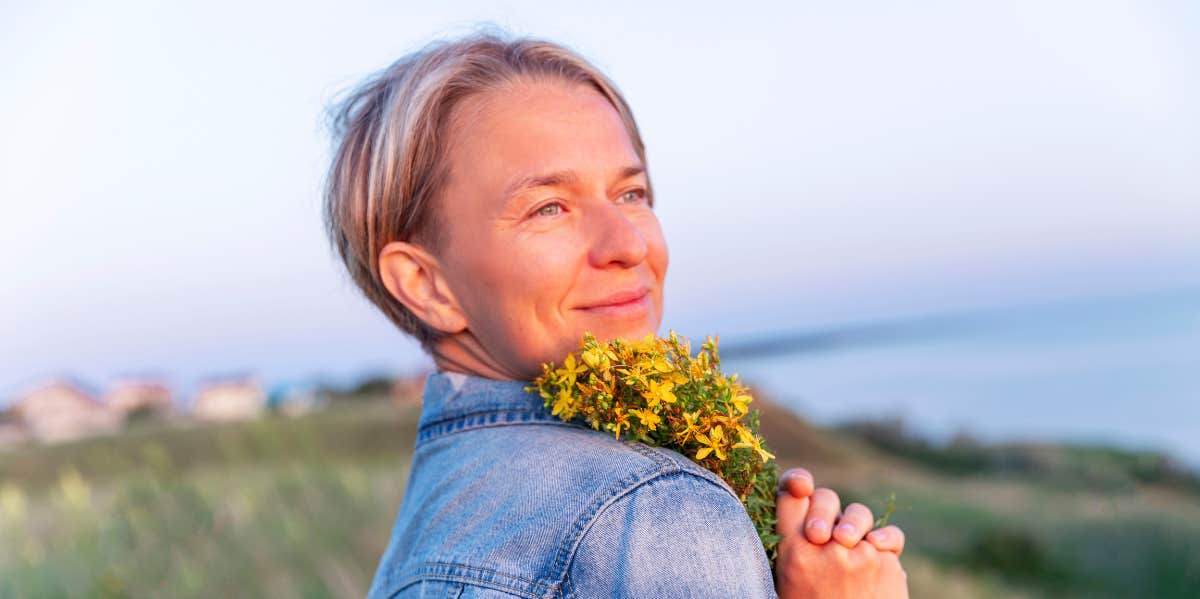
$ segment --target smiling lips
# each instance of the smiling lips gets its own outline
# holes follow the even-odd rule
[[[594,304],[581,307],[580,309],[592,314],[614,317],[632,317],[643,316],[649,309],[649,287],[642,286],[634,289],[615,293]]]

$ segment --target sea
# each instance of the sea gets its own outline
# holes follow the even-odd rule
[[[1052,304],[853,325],[767,336],[737,345],[722,344],[723,370],[738,373],[753,390],[784,404],[815,423],[834,424],[857,419],[900,418],[911,431],[939,443],[963,432],[982,442],[1032,441],[1095,444],[1164,452],[1189,468],[1200,473],[1200,289],[1133,297],[1097,298]]]

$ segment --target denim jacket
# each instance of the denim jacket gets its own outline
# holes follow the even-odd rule
[[[369,593],[369,598],[459,598],[722,597],[759,598],[776,596],[767,558],[752,523],[735,494],[723,480],[674,451],[621,440],[581,424],[564,422],[550,413],[536,393],[523,391],[527,382],[490,380],[482,377],[439,371],[427,376],[412,467],[399,513]]]

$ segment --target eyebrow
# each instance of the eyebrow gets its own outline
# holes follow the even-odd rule
[[[576,185],[579,181],[579,175],[574,171],[567,170],[522,177],[512,182],[506,189],[503,197],[510,199],[519,193],[525,190],[538,187]],[[644,173],[646,169],[640,165],[631,165],[620,169],[618,179],[626,179]]]

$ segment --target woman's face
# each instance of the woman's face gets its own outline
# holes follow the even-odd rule
[[[648,203],[646,174],[616,110],[590,86],[553,82],[525,82],[465,100],[455,111],[450,137],[450,176],[440,200],[442,221],[448,229],[448,242],[440,257],[447,283],[467,322],[467,328],[500,369],[522,380],[540,375],[542,362],[557,361],[576,348],[585,330],[604,340],[616,337],[637,338],[657,332],[662,317],[663,285],[669,254],[656,215]]]

